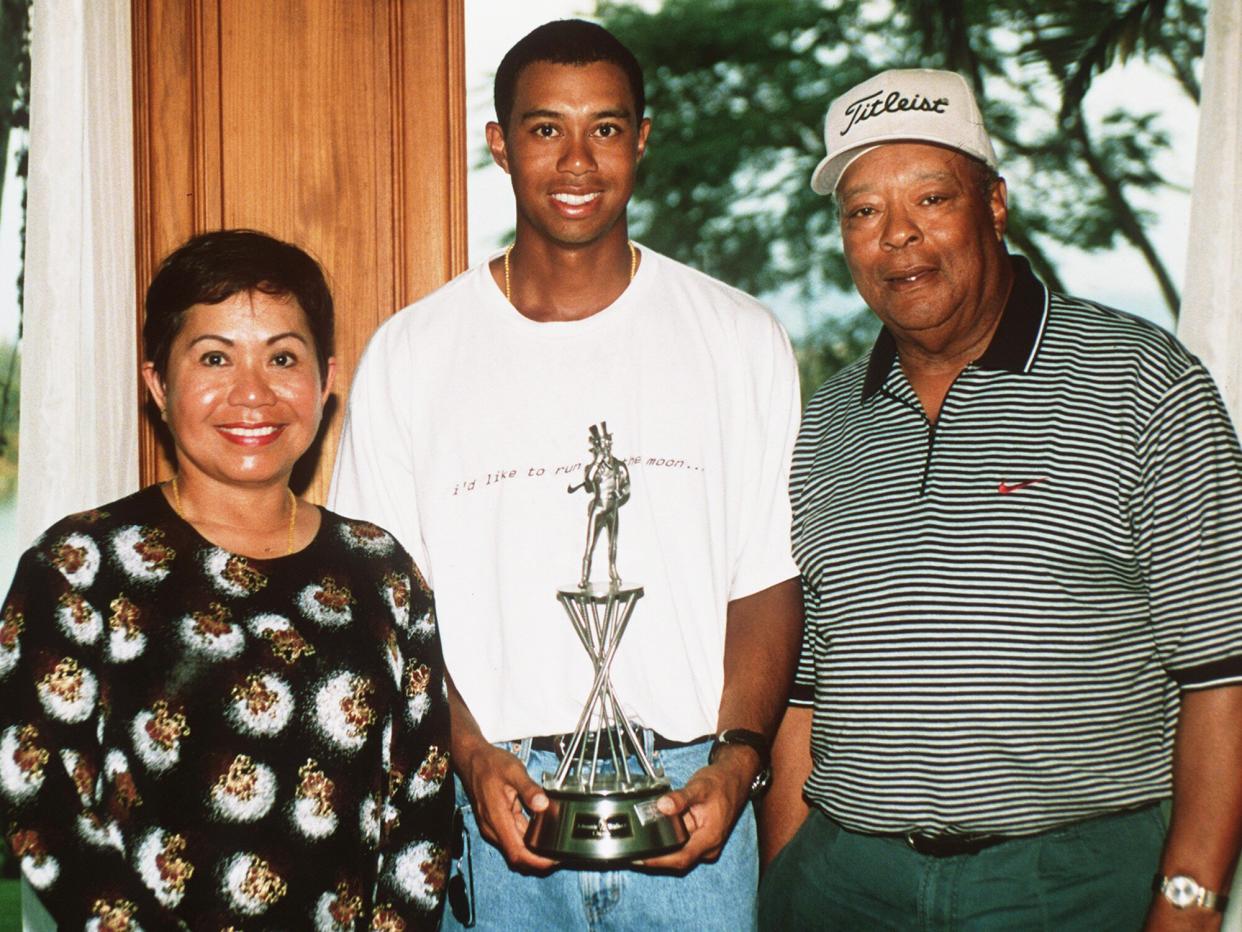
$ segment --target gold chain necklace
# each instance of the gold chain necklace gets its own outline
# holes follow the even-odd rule
[[[512,243],[506,247],[503,258],[504,282],[504,293],[507,302],[512,303],[511,293],[510,255],[516,244]],[[632,282],[636,274],[638,259],[638,254],[633,241],[627,241],[631,259],[629,279]]]
[[[291,489],[287,487],[286,491],[289,499],[289,520],[287,532],[287,543],[286,556],[293,554],[294,539],[297,511],[297,501]],[[174,500],[174,510],[186,523],[191,523],[184,513],[179,490],[178,475],[174,475],[170,483]]]

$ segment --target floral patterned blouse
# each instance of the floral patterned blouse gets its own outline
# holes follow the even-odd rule
[[[347,520],[323,509],[318,535],[302,552],[265,561],[226,552],[199,536],[152,486],[103,508],[71,516],[52,526],[22,558],[0,620],[0,825],[26,876],[61,929],[436,929],[447,879],[452,806],[445,683],[431,596],[410,558],[389,534],[371,524]]]

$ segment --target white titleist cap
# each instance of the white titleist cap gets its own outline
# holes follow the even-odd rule
[[[902,141],[929,142],[956,149],[982,161],[995,170],[997,159],[973,93],[964,78],[955,72],[925,69],[885,71],[858,85],[834,100],[827,111],[824,134],[828,153],[813,172],[811,188],[820,195],[831,195],[845,171],[856,159],[881,144]]]

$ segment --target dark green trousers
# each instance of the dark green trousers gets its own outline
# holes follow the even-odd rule
[[[1160,806],[1153,806],[1083,821],[1033,836],[999,844],[972,855],[939,858],[918,854],[900,839],[851,833],[815,810],[766,871],[759,891],[759,927],[774,932],[798,930],[935,930],[939,932],[977,932],[983,930],[1046,930],[1050,932],[1133,932],[1140,929],[1152,896],[1152,884],[1166,828]]]

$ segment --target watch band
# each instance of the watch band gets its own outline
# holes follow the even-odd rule
[[[732,744],[748,746],[759,756],[760,768],[751,784],[749,792],[752,799],[756,798],[765,792],[771,780],[771,758],[770,743],[766,737],[760,733],[749,729],[739,728],[729,728],[721,731],[716,735],[708,755],[709,765],[713,760],[720,746]]]

